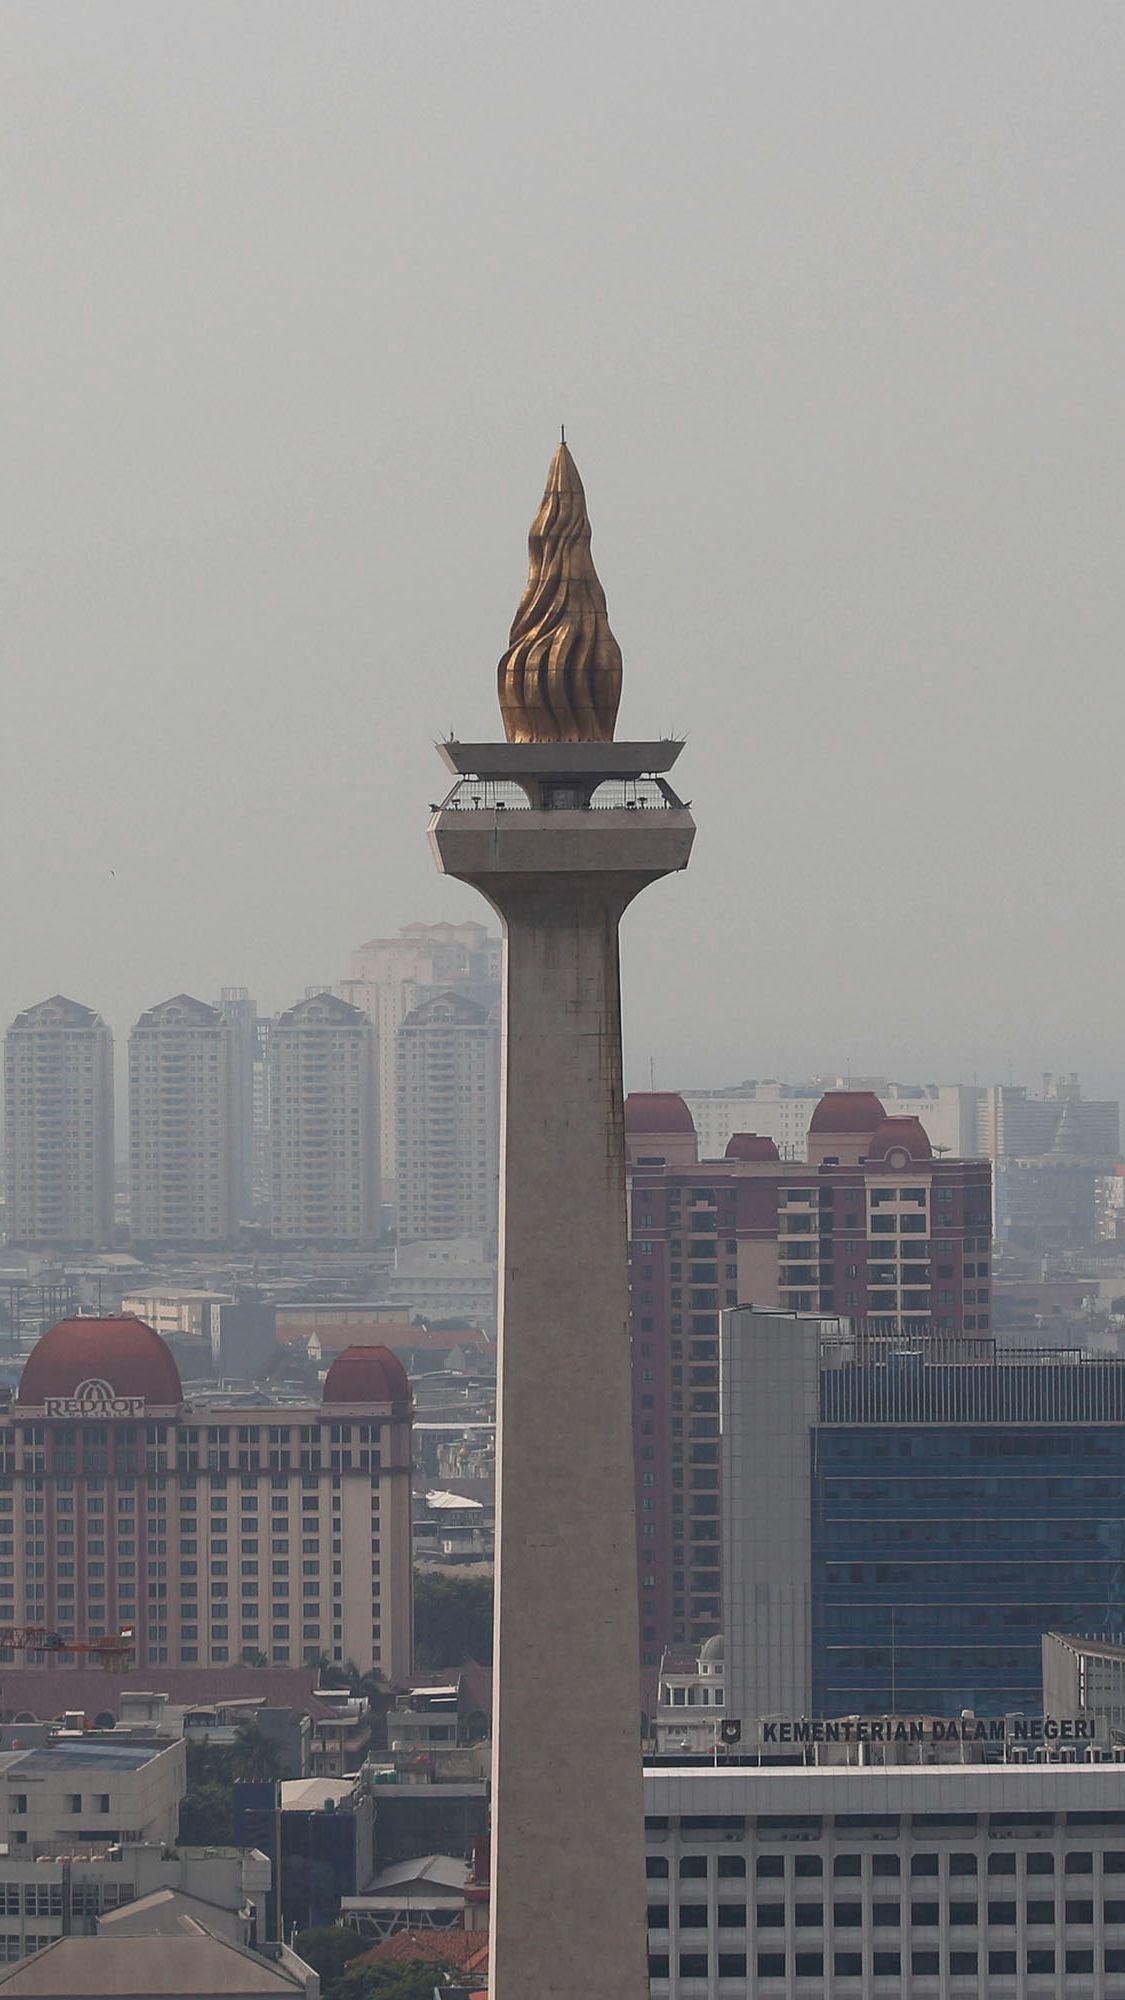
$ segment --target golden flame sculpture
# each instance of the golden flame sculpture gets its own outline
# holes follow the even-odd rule
[[[499,700],[507,741],[516,743],[612,741],[621,692],[622,656],[609,625],[605,595],[592,561],[591,534],[583,485],[564,440],[552,459],[543,499],[529,534],[529,577],[498,670]]]

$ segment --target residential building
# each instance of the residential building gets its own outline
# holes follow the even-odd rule
[[[809,1127],[816,1107],[827,1091],[871,1092],[881,1099],[889,1116],[913,1116],[920,1120],[935,1153],[962,1156],[977,1154],[976,1109],[980,1093],[974,1086],[899,1084],[880,1078],[852,1079],[837,1077],[790,1084],[774,1081],[749,1081],[726,1089],[685,1090],[681,1094],[692,1115],[699,1141],[700,1158],[722,1157],[732,1136],[749,1131],[774,1141],[782,1160],[803,1161],[806,1156]]]
[[[151,2000],[158,1994],[161,2000],[319,2000],[320,1982],[315,1972],[280,1943],[255,1952],[216,1936],[202,1924],[187,1918],[173,1935],[163,1934],[158,1921],[146,1935],[63,1937],[19,1964],[0,1969],[0,1993],[8,2000]]]
[[[781,1161],[775,1141],[750,1132],[732,1135],[722,1160],[700,1160],[691,1113],[674,1093],[633,1093],[625,1105],[631,1225],[631,1311],[641,1593],[642,1683],[651,1706],[661,1654],[668,1647],[699,1643],[720,1629],[719,1311],[740,1304],[839,1312],[871,1326],[925,1328],[955,1338],[989,1331],[991,1310],[990,1171],[987,1161],[935,1157],[917,1118],[888,1116],[873,1093],[833,1091],[822,1096],[810,1118],[805,1162]]]
[[[299,1001],[279,1017],[270,1034],[272,1181],[271,1228],[275,1240],[341,1245],[371,1243],[376,1236],[379,1199],[374,1030],[365,1013],[328,992]]]
[[[649,1769],[645,1774],[651,2000],[802,2000],[831,1993],[833,2000],[978,2000],[1121,2000],[1125,1993],[1125,1826],[1120,1765],[1049,1763],[870,1767],[798,1766]]]
[[[132,1030],[129,1043],[130,1228],[135,1243],[204,1245],[231,1241],[238,1223],[240,1174],[243,1154],[241,1123],[243,1104],[238,1068],[238,1033],[213,1006],[182,993],[144,1012]]]
[[[0,1578],[0,1623],[40,1627],[60,1637],[61,1650],[44,1650],[41,1665],[74,1665],[65,1643],[128,1631],[138,1665],[210,1667],[263,1659],[282,1667],[327,1656],[397,1678],[408,1672],[411,1655],[411,1398],[405,1370],[389,1350],[376,1346],[350,1348],[334,1359],[318,1404],[186,1394],[170,1350],[143,1321],[123,1318],[65,1320],[41,1338],[25,1365],[14,1404],[0,1411],[0,1522],[8,1516],[10,1575]]]
[[[985,1716],[1038,1711],[1043,1633],[1088,1631],[1125,1639],[1123,1460],[1125,1453],[1125,1360],[1078,1352],[996,1348],[990,1338],[950,1342],[806,1316],[739,1308],[723,1315],[721,1368],[725,1675],[727,1710],[748,1728],[770,1715],[955,1714],[965,1707]]]
[[[483,924],[471,921],[463,923],[408,924],[394,937],[371,939],[352,954],[352,977],[341,985],[342,996],[363,1009],[374,1023],[378,1040],[378,1092],[381,1109],[380,1156],[384,1200],[394,1202],[398,1169],[398,1032],[411,1009],[438,990],[456,988],[490,1009],[498,1004],[502,942]]]
[[[398,1234],[400,1243],[437,1239],[494,1238],[497,1225],[499,1176],[499,1029],[496,1011],[449,989],[421,1002],[405,1017],[398,1034]]]
[[[4,1057],[5,1223],[7,1241],[29,1246],[106,1247],[113,1241],[113,1049],[110,1029],[96,1012],[59,994],[19,1013],[6,1033]]]

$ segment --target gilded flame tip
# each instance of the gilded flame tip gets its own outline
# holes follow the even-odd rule
[[[498,670],[498,691],[506,738],[513,743],[612,741],[621,692],[622,656],[609,625],[605,596],[592,561],[591,534],[582,482],[564,437],[553,455],[543,499],[529,533],[529,576]]]

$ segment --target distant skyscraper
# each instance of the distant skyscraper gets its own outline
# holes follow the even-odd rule
[[[499,1132],[499,1027],[496,1013],[453,990],[425,1000],[407,1015],[398,1033],[398,1233],[400,1242],[440,1238],[492,1238],[497,1228]]]
[[[138,1242],[203,1244],[229,1241],[236,1230],[242,1142],[242,1095],[239,1078],[237,1029],[223,1022],[219,1009],[182,993],[143,1013],[129,1036],[130,1219],[133,1238]]]
[[[255,1214],[254,1190],[255,1064],[259,1045],[257,1005],[245,986],[229,986],[222,989],[218,1010],[223,1022],[235,1031],[237,1084],[239,1099],[239,1132],[240,1148],[237,1173],[237,1197],[239,1220],[251,1220]]]
[[[501,942],[483,923],[465,922],[403,925],[397,936],[371,939],[353,953],[351,978],[341,983],[341,996],[364,1009],[376,1027],[378,1042],[378,1099],[380,1110],[380,1166],[383,1200],[394,1202],[398,1167],[398,1098],[397,1085],[398,1031],[410,1010],[437,991],[454,987],[489,1008],[499,1004]]]
[[[376,1231],[378,1203],[378,1158],[375,1093],[375,1041],[373,1025],[361,1010],[327,992],[303,999],[280,1016],[270,1032],[270,1076],[272,1171],[271,1229],[282,1240],[328,1243],[370,1243]]]
[[[113,1141],[113,1055],[111,1030],[92,1010],[57,994],[17,1015],[5,1040],[5,1093],[6,1233],[10,1243],[104,1247],[112,1241],[114,1180]]]

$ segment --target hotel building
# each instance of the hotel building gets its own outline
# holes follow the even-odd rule
[[[214,1666],[249,1659],[287,1666],[326,1657],[397,1680],[411,1670],[411,1387],[399,1360],[385,1347],[347,1348],[329,1368],[321,1402],[307,1407],[187,1398],[170,1350],[139,1318],[65,1319],[41,1338],[26,1363],[14,1402],[0,1413],[0,1625],[41,1628],[62,1642],[20,1654],[30,1664],[76,1663],[66,1644],[130,1631],[135,1665]]]

